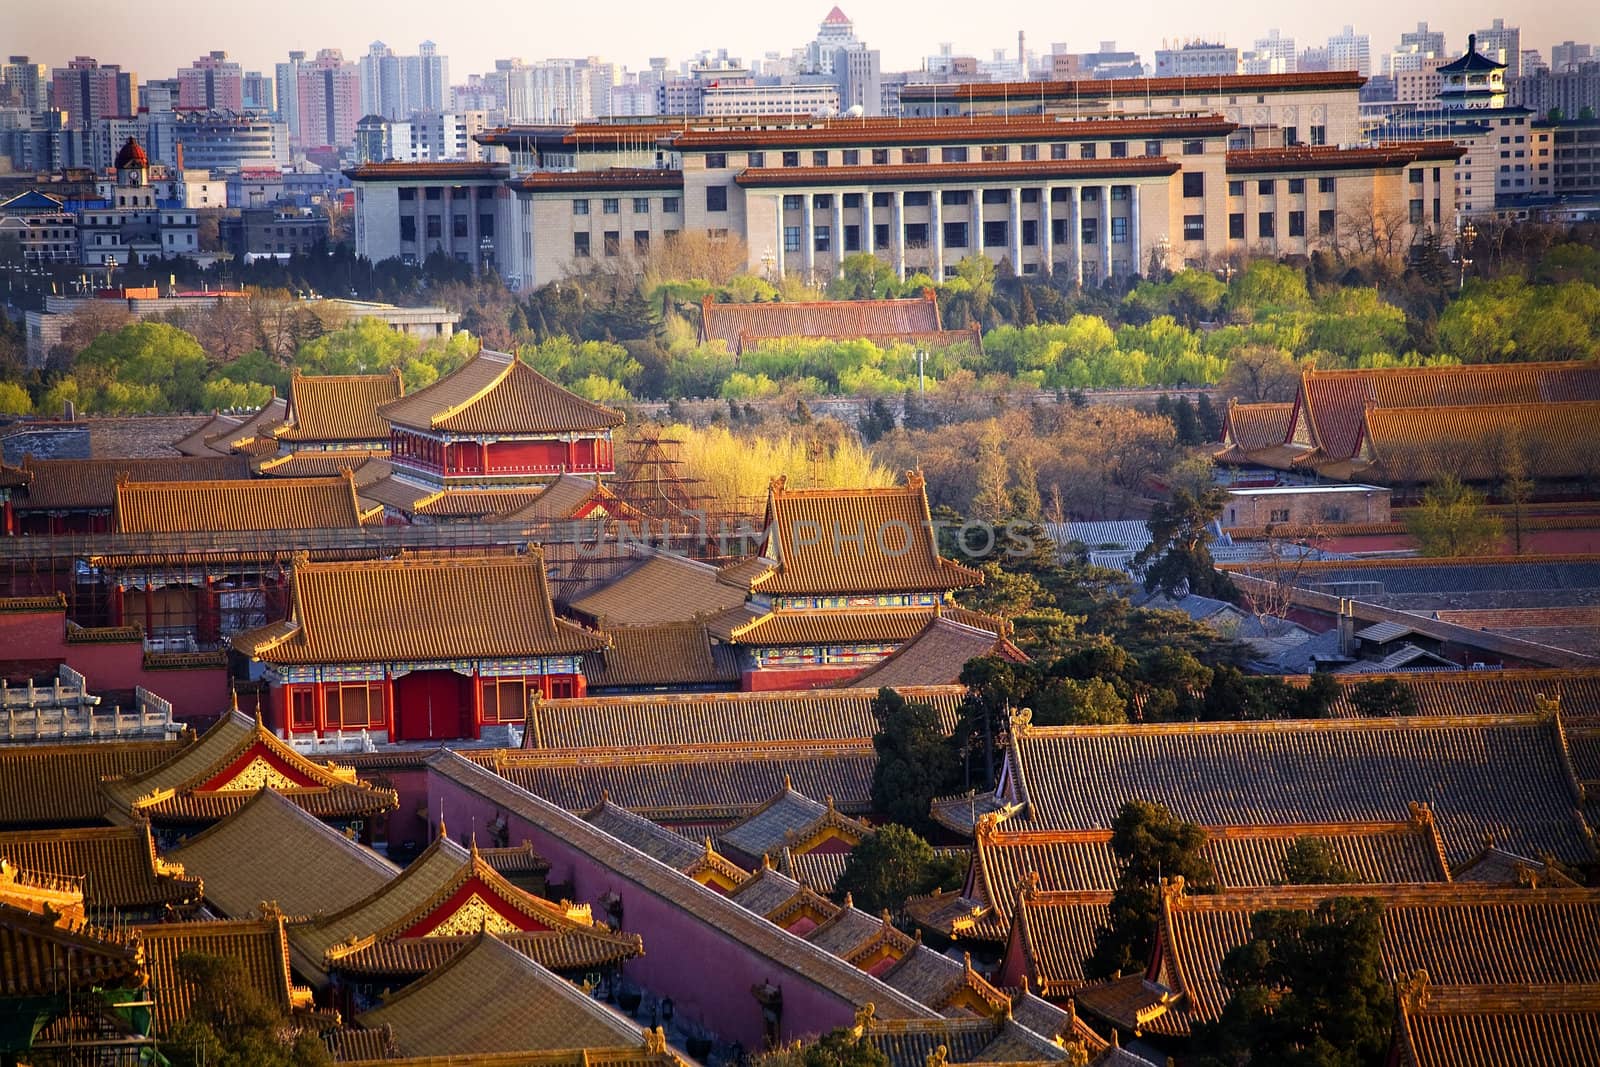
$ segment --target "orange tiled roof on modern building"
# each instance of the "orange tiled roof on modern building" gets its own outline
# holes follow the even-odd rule
[[[280,913],[259,919],[169,923],[142,926],[137,929],[150,975],[155,1032],[167,1033],[187,1018],[199,988],[181,975],[180,960],[189,953],[235,960],[242,964],[245,985],[272,1007],[285,1015],[312,1007],[311,991],[293,985],[284,920]]]
[[[972,331],[944,331],[934,293],[929,289],[919,298],[881,300],[741,303],[717,303],[708,295],[701,304],[700,341],[723,341],[731,352],[738,354],[763,341],[790,338],[841,340],[869,339],[887,343],[899,341],[945,344],[974,340]]]
[[[555,384],[511,354],[484,349],[459,369],[416,392],[381,406],[379,414],[394,424],[423,431],[439,431],[468,434],[549,433],[607,429],[622,424],[624,416],[617,411],[589,401]]]
[[[168,857],[203,880],[207,906],[229,917],[243,918],[270,900],[288,916],[307,916],[337,911],[372,893],[398,875],[400,869],[378,854],[312,815],[281,792],[263,787],[225,818],[182,842]]]
[[[753,580],[753,591],[768,595],[810,595],[924,592],[942,592],[982,584],[982,573],[940,557],[921,473],[908,472],[903,486],[868,489],[787,489],[783,477],[774,478],[769,491],[764,524],[767,534],[760,556],[774,564],[769,572]]]
[[[444,161],[415,163],[391,161],[365,163],[344,171],[345,176],[357,181],[408,181],[427,180],[448,181],[452,179],[503,179],[509,175],[509,167],[506,163],[484,162]]]
[[[969,115],[932,118],[867,118],[734,121],[725,125],[714,119],[702,119],[667,139],[674,149],[692,151],[780,146],[802,148],[841,146],[952,144],[1004,141],[1016,143],[1141,137],[1148,134],[1166,137],[1221,135],[1232,132],[1238,126],[1217,115],[1077,119],[1043,115]]]
[[[1600,451],[1593,442],[1594,428],[1600,424],[1600,400],[1558,403],[1544,402],[1427,407],[1369,407],[1365,412],[1359,456],[1389,479],[1415,483],[1432,482],[1448,472],[1466,481],[1489,482],[1503,478],[1513,445],[1519,449],[1528,476],[1538,479],[1585,479],[1600,474]]]
[[[398,369],[387,374],[306,376],[296,370],[290,378],[285,423],[271,432],[278,440],[295,444],[309,442],[328,444],[388,440],[390,423],[377,412],[380,406],[404,396],[404,387]]]
[[[320,978],[332,971],[379,976],[420,975],[449,960],[472,935],[486,929],[505,938],[507,944],[545,966],[569,972],[612,966],[643,951],[639,935],[614,932],[592,919],[588,905],[561,904],[528,894],[508,881],[473,847],[466,848],[440,836],[408,867],[367,896],[339,910],[290,927],[290,940],[307,974]]]
[[[644,1053],[643,1029],[504,942],[490,930],[472,934],[449,962],[383,1000],[381,1005],[356,1018],[363,1028],[391,1027],[396,1044],[408,1056],[461,1056],[508,1051],[538,1051],[566,1049],[636,1047]]]
[[[524,555],[451,558],[415,558],[335,564],[299,563],[292,569],[289,618],[234,636],[233,649],[253,658],[275,664],[375,663],[402,660],[438,660],[468,657],[522,657],[570,654],[602,649],[606,638],[554,617],[541,552],[535,548]]]
[[[119,481],[157,479],[163,482],[244,482],[251,478],[248,457],[212,454],[202,457],[38,460],[25,456],[22,469],[26,477],[26,492],[12,496],[12,506],[17,511],[113,508],[117,501]]]
[[[1018,102],[1043,98],[1123,98],[1143,100],[1150,96],[1278,92],[1360,88],[1368,80],[1355,70],[1281,73],[1262,75],[1217,74],[1208,76],[988,82],[953,84],[906,85],[902,91],[902,100],[965,102],[981,100]]]
[[[118,533],[182,533],[332,529],[356,529],[375,518],[373,512],[362,510],[352,477],[339,478],[257,479],[241,482],[224,481],[119,483],[116,487],[115,525]]]
[[[1435,140],[1352,147],[1331,145],[1317,146],[1304,145],[1273,148],[1230,150],[1226,158],[1226,169],[1229,174],[1268,173],[1307,171],[1323,172],[1340,170],[1403,166],[1420,161],[1454,161],[1468,150],[1450,140]]]
[[[743,169],[734,180],[741,187],[781,188],[843,185],[859,188],[863,182],[875,180],[940,185],[988,181],[1038,182],[1169,176],[1180,170],[1181,164],[1158,155],[1121,158],[1020,160],[988,162],[978,161],[961,164],[888,164],[882,165]]]
[[[239,809],[262,788],[272,788],[319,818],[369,817],[395,808],[399,800],[393,790],[374,788],[358,781],[354,771],[316,763],[297,752],[259,723],[235,711],[225,715],[195,743],[162,764],[138,775],[107,780],[101,785],[112,817],[123,820],[147,818],[164,823],[211,823]]]
[[[0,832],[0,857],[26,869],[81,880],[87,905],[90,909],[145,911],[198,902],[202,891],[201,879],[185,873],[183,866],[158,859],[148,823],[129,826]]]

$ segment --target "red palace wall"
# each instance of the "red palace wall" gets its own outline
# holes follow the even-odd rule
[[[741,689],[745,691],[801,690],[830,687],[865,670],[869,664],[849,666],[759,670],[748,670],[741,673]]]
[[[145,667],[142,640],[72,643],[65,641],[65,616],[63,611],[0,613],[0,648],[6,651],[2,662],[26,664],[28,673],[47,674],[63,663],[85,676],[91,693],[119,690],[128,692],[140,686],[173,703],[173,718],[186,721],[214,718],[230,705],[227,668],[215,667],[150,670]]]
[[[643,937],[645,955],[625,962],[624,971],[634,981],[657,994],[673,998],[676,1015],[699,1022],[727,1041],[737,1041],[753,1053],[764,1048],[762,1012],[750,989],[768,981],[782,988],[781,1038],[787,1042],[852,1024],[854,1006],[839,994],[818,985],[731,937],[710,921],[611,870],[556,833],[513,812],[507,812],[479,794],[430,770],[427,810],[434,828],[442,812],[452,835],[458,835],[474,824],[484,828],[498,816],[507,819],[509,842],[531,841],[536,851],[552,863],[550,881],[572,883],[574,901],[590,903],[596,917],[607,917],[600,898],[613,891],[622,899],[622,928]],[[691,960],[716,960],[715,966],[685,966]]]
[[[521,680],[529,691],[537,691],[542,698],[584,696],[588,692],[582,674],[529,675],[518,678],[474,678],[451,671],[416,671],[400,677],[361,683],[312,682],[270,685],[264,711],[264,723],[284,737],[308,737],[365,730],[385,733],[394,741],[478,739],[484,726],[525,722],[525,701],[496,715],[493,686]],[[331,698],[335,689],[365,686],[367,690],[367,718],[363,721],[340,721]],[[425,722],[411,710],[424,702],[431,705]]]

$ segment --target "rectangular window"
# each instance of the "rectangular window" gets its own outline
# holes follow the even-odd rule
[[[841,165],[854,167],[859,165],[859,150],[850,149],[841,151]]]
[[[1050,145],[1050,158],[1053,160],[1064,160],[1069,158],[1068,152],[1069,146],[1065,143],[1061,143],[1057,142]]]
[[[1271,196],[1275,195],[1275,179],[1263,179],[1258,181],[1258,194],[1262,196]]]
[[[1023,246],[1036,246],[1038,242],[1038,223],[1034,220],[1023,220],[1021,226],[1021,242]]]
[[[941,148],[941,160],[945,163],[965,163],[968,159],[968,149],[964,146]]]
[[[844,252],[855,252],[860,251],[860,226],[848,223],[844,228]]]
[[[1112,244],[1125,244],[1128,240],[1128,219],[1124,217],[1113,217],[1111,221]]]
[[[290,692],[290,706],[291,726],[295,729],[310,730],[316,728],[315,703],[315,690],[309,687],[291,687]]]
[[[1421,168],[1410,168],[1408,174],[1408,179],[1411,184],[1422,184],[1424,181],[1424,170]]]
[[[1305,237],[1305,213],[1301,211],[1290,211],[1288,215],[1289,237]]]
[[[1009,199],[1008,191],[1004,189],[986,189],[982,191],[982,203],[988,205],[1004,205],[1008,203]]]
[[[983,243],[985,247],[1006,247],[1009,237],[1009,229],[1008,222],[1004,220],[984,221],[982,225]]]
[[[1081,239],[1084,244],[1093,245],[1098,241],[1098,218],[1086,217],[1081,220]]]
[[[620,209],[620,202],[619,198],[603,198],[602,205],[603,214],[608,215],[615,215],[619,213]]]
[[[948,249],[965,249],[968,245],[968,224],[964,222],[945,222],[942,228],[944,246]]]
[[[1163,143],[1159,140],[1149,140],[1144,143],[1144,155],[1147,157],[1158,157],[1162,155],[1163,151]]]
[[[1227,185],[1228,196],[1233,197],[1242,197],[1244,194],[1244,182],[1241,180],[1230,180]]]
[[[1326,125],[1314,125],[1309,128],[1310,145],[1319,146],[1326,145],[1327,142]]]
[[[1196,140],[1193,139],[1184,141],[1182,151],[1184,155],[1199,155],[1204,153],[1204,144],[1203,140]]]
[[[706,198],[706,211],[714,213],[727,211],[727,186],[709,186],[705,188]]]
[[[491,214],[479,214],[479,230],[481,236],[491,238],[495,235],[494,220],[495,216]]]
[[[1231,240],[1243,240],[1245,236],[1245,217],[1243,213],[1229,213],[1228,235]]]
[[[761,168],[765,166],[765,153],[757,151],[748,153],[747,158],[747,166],[753,168]]]
[[[414,242],[416,238],[416,219],[411,216],[402,216],[399,221],[400,225],[400,240],[404,242]],[[96,243],[100,243],[100,239],[97,234]]]
[[[884,192],[876,192],[872,194],[872,206],[875,208],[884,208],[891,207],[893,203],[893,198],[892,194]]]
[[[969,193],[964,190],[945,190],[940,193],[940,202],[942,206],[963,206],[969,203]]]
[[[1183,219],[1184,237],[1185,241],[1203,241],[1205,236],[1204,215],[1185,215]]]
[[[351,684],[330,684],[324,689],[327,727],[337,729],[357,729],[380,728],[384,723],[382,690],[370,683],[355,683]]]
[[[1128,143],[1119,141],[1110,143],[1110,158],[1127,158],[1128,154]]]
[[[859,210],[861,207],[862,194],[856,193],[847,193],[843,195],[842,206],[848,210]]]
[[[1182,177],[1182,189],[1184,198],[1204,198],[1205,174],[1200,172],[1183,172]]]
[[[1269,521],[1273,523],[1285,523],[1289,521],[1290,513],[1289,509],[1270,509]]]
[[[890,225],[886,224],[874,224],[873,229],[873,240],[875,248],[883,248],[887,247],[890,241]]]
[[[645,256],[649,254],[650,248],[650,232],[647,230],[636,230],[633,235],[634,245],[634,253],[639,256]]]
[[[1097,203],[1100,198],[1100,190],[1098,186],[1089,186],[1081,189],[1080,197],[1083,202],[1088,203],[1093,202]]]
[[[787,194],[782,197],[782,206],[784,211],[796,211],[803,210],[804,205],[803,196],[796,194]]]
[[[930,231],[926,223],[907,223],[904,228],[904,236],[906,247],[917,249],[927,248]]]
[[[603,237],[603,249],[605,257],[616,257],[620,252],[620,231],[605,231]]]
[[[1318,189],[1319,193],[1330,194],[1334,192],[1335,186],[1335,179],[1331,177],[1322,177],[1318,179]]]
[[[587,216],[590,212],[590,205],[588,199],[574,199],[572,202],[572,214],[575,216]]]
[[[929,150],[925,148],[906,148],[901,150],[901,160],[903,164],[926,164],[929,160]]]
[[[468,222],[466,214],[456,214],[452,216],[452,238],[465,239],[468,234]]]
[[[798,151],[786,151],[782,153],[782,163],[783,167],[788,168],[798,167],[800,164]]]
[[[889,164],[889,149],[873,149],[871,152],[871,161],[874,166],[885,166]]]
[[[681,209],[680,202],[680,198],[675,196],[663,197],[662,206],[662,211],[669,213],[678,213]]]
[[[1021,146],[1021,159],[1024,161],[1037,161],[1039,158],[1039,145],[1035,143],[1033,144],[1026,144]]]
[[[586,233],[574,233],[573,238],[574,245],[573,252],[574,258],[588,258],[590,255],[590,234]]]
[[[828,153],[825,149],[811,152],[811,166],[819,168],[827,167],[829,162]]]
[[[1009,145],[985,145],[980,148],[980,157],[983,162],[1004,162],[1010,159]]]
[[[1288,192],[1291,194],[1303,194],[1305,191],[1305,181],[1301,178],[1288,179]]]
[[[1335,212],[1331,210],[1321,210],[1318,214],[1318,233],[1323,236],[1328,236],[1333,234],[1335,226]]]
[[[784,240],[784,252],[789,253],[797,253],[801,251],[801,226],[785,226],[783,230]]]
[[[828,225],[819,225],[814,228],[814,247],[816,252],[826,252],[831,250],[831,231]]]
[[[1258,217],[1258,238],[1269,239],[1275,237],[1275,215],[1271,212],[1259,212]]]
[[[705,157],[705,165],[706,169],[725,169],[727,166],[727,158],[726,153],[718,152],[707,153]]]
[[[819,211],[828,211],[832,209],[833,205],[833,198],[831,194],[813,194],[813,209]]]
[[[909,191],[903,194],[903,202],[905,207],[930,207],[931,195],[929,191]]]
[[[522,679],[491,679],[482,681],[483,691],[484,717],[486,722],[507,723],[519,723],[526,720],[528,708],[527,683]]]
[[[1412,225],[1417,225],[1422,223],[1424,219],[1424,203],[1422,199],[1413,199],[1409,201],[1409,220]]]
[[[416,189],[413,187],[403,187],[398,190],[398,199],[403,202],[408,202],[415,201],[416,197]],[[91,217],[91,224],[95,221],[95,217]]]
[[[1097,154],[1097,146],[1091,142],[1080,145],[1079,154],[1080,159],[1089,160],[1095,159]]]
[[[437,215],[430,215],[426,217],[426,236],[431,239],[437,239],[442,237],[442,217]]]
[[[425,189],[425,199],[428,201],[439,201],[442,197],[442,188],[438,187],[429,187]]]
[[[1130,193],[1132,186],[1119,185],[1111,187],[1111,201],[1125,201],[1129,199]]]
[[[648,214],[650,209],[650,198],[646,197],[636,197],[632,199],[632,211],[636,214]]]

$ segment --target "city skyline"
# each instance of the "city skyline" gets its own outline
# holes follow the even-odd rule
[[[268,24],[250,29],[246,43],[236,18],[212,5],[180,0],[164,13],[162,34],[142,33],[134,15],[113,10],[82,21],[30,7],[16,19],[4,49],[56,67],[81,54],[137,71],[142,78],[168,77],[212,50],[222,49],[247,70],[268,71],[290,51],[338,48],[353,62],[376,40],[404,53],[423,40],[437,41],[440,54],[450,57],[454,81],[492,69],[495,59],[600,56],[633,69],[645,67],[650,56],[666,55],[675,65],[702,50],[722,48],[747,61],[774,51],[784,54],[810,40],[831,5],[827,0],[756,14],[724,4],[715,19],[666,26],[624,18],[605,22],[539,22],[510,4],[486,4],[487,17],[468,23],[440,20],[437,9],[409,0],[376,9],[326,9],[303,0],[285,0]],[[896,32],[901,12],[880,0],[857,0],[840,6],[856,24],[858,36],[883,53],[884,70],[916,69],[946,41],[959,53],[986,59],[999,49],[1014,57],[1020,29],[1031,53],[1048,51],[1053,42],[1065,42],[1071,52],[1091,51],[1103,40],[1113,40],[1150,62],[1161,43],[1203,39],[1246,49],[1273,27],[1295,39],[1298,48],[1320,44],[1347,25],[1371,38],[1374,56],[1384,53],[1420,20],[1446,35],[1447,52],[1460,53],[1470,32],[1499,17],[1521,28],[1524,47],[1546,52],[1552,44],[1600,35],[1578,5],[1542,0],[1509,13],[1499,3],[1481,2],[1441,11],[1418,8],[1403,17],[1388,5],[1362,0],[1324,18],[1289,17],[1265,4],[1236,5],[1198,26],[1189,10],[1160,5],[1135,23],[1116,12],[1092,11],[1072,25],[1064,14],[1047,17],[1033,5],[1007,0],[985,6],[981,18],[966,6],[936,0],[914,34]]]

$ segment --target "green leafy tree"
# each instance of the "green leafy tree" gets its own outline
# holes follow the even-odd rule
[[[26,388],[15,382],[0,382],[0,414],[21,415],[31,414],[33,408],[32,399]]]
[[[832,298],[852,300],[881,299],[895,294],[898,284],[892,265],[886,260],[871,253],[861,252],[848,255],[843,260],[839,271],[829,285],[829,294]]]
[[[842,901],[847,893],[855,906],[872,915],[886,910],[895,915],[900,914],[907,898],[954,887],[964,878],[965,865],[958,854],[940,855],[915,831],[896,824],[887,824],[858,844],[849,854],[833,892],[835,899]]]
[[[1112,978],[1146,966],[1154,949],[1164,880],[1183,877],[1185,892],[1214,892],[1217,886],[1214,871],[1202,853],[1206,838],[1200,826],[1176,818],[1163,804],[1132,800],[1123,803],[1112,823],[1111,847],[1119,865],[1118,884],[1109,905],[1109,924],[1097,931],[1094,954],[1084,963],[1085,975],[1091,978]]]
[[[933,798],[953,792],[960,778],[956,756],[944,733],[938,710],[926,703],[908,702],[891,688],[881,689],[871,706],[879,728],[873,740],[877,758],[872,789],[873,809],[892,821],[924,832],[930,828],[929,809]]]
[[[1394,717],[1416,715],[1420,711],[1414,690],[1394,678],[1362,682],[1350,688],[1348,699],[1353,709],[1362,717]]]
[[[1236,591],[1227,576],[1216,571],[1209,549],[1209,527],[1221,515],[1227,496],[1221,488],[1212,486],[1197,495],[1183,488],[1174,488],[1169,499],[1152,507],[1148,523],[1153,539],[1135,558],[1136,565],[1145,568],[1145,589],[1174,597],[1189,593],[1229,600],[1236,600]]]
[[[207,355],[195,337],[167,323],[140,321],[94,338],[79,355],[73,369],[79,387],[85,394],[88,409],[100,413],[134,413],[160,411],[194,411],[202,408],[202,390],[207,370]]]
[[[1483,495],[1464,485],[1453,474],[1444,476],[1425,491],[1420,505],[1407,520],[1410,533],[1417,540],[1420,553],[1425,556],[1459,557],[1492,554],[1503,533],[1501,521],[1485,510]]]
[[[1350,884],[1358,881],[1357,875],[1340,861],[1325,840],[1301,836],[1292,843],[1281,861],[1282,882],[1289,885]]]
[[[1372,899],[1335,898],[1310,911],[1268,910],[1252,916],[1252,940],[1228,953],[1220,971],[1231,996],[1219,1019],[1196,1029],[1194,1048],[1201,1062],[1209,1067],[1257,1067],[1268,1064],[1290,1067],[1380,1067],[1390,1048],[1394,1010],[1393,992],[1382,970],[1380,905]]]
[[[1227,302],[1230,309],[1242,313],[1257,313],[1268,309],[1299,308],[1309,305],[1310,299],[1304,274],[1298,269],[1263,259],[1252,260],[1231,282]]]
[[[321,1067],[333,1061],[314,1032],[293,1026],[251,983],[242,959],[184,952],[177,961],[178,979],[192,989],[193,999],[187,1017],[161,1042],[161,1051],[175,1067]]]

